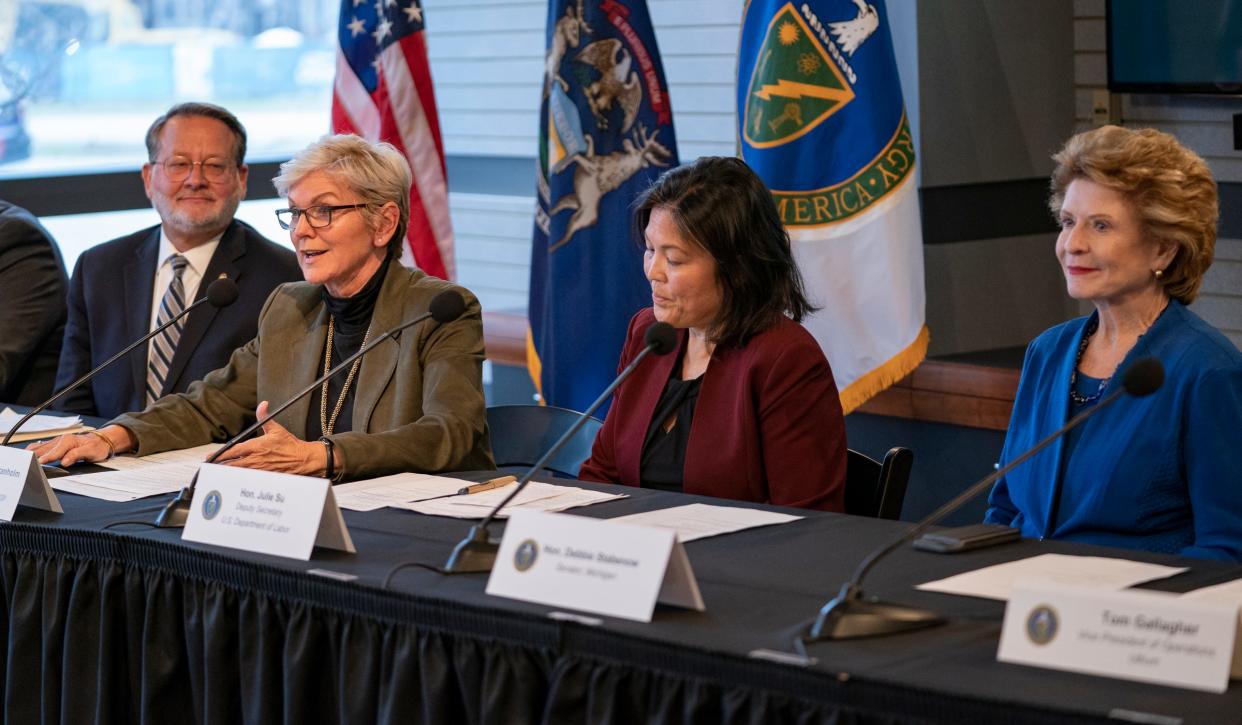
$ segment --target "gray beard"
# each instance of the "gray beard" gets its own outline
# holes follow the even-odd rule
[[[201,219],[196,220],[182,211],[161,209],[159,205],[154,205],[161,218],[162,225],[171,227],[182,232],[201,234],[212,232],[220,232],[229,225],[234,217],[241,198],[230,199],[221,209],[220,212]]]

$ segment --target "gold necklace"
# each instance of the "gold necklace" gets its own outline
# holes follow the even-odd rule
[[[322,434],[326,436],[332,434],[338,416],[343,406],[348,391],[361,365],[360,356],[351,367],[336,403],[330,419],[327,415],[327,402],[329,395],[329,380],[325,378],[321,392],[320,419]],[[324,358],[324,377],[330,372],[334,332],[334,317],[330,315]],[[365,347],[371,334],[371,327],[368,325],[361,347]]]

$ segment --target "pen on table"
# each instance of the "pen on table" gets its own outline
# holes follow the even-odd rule
[[[516,481],[516,477],[512,475],[506,475],[475,484],[468,485],[458,490],[456,495],[468,495],[482,492],[502,487]]]
[[[511,475],[506,475],[479,483],[466,486],[453,493],[438,495],[415,500],[419,503],[446,498],[478,493],[502,487],[516,481],[516,477]]]

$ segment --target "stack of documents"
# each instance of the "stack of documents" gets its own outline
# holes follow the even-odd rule
[[[357,511],[371,511],[386,507],[392,507],[436,497],[456,495],[458,490],[479,483],[456,478],[414,473],[403,473],[341,484],[334,487],[333,493],[339,507]]]
[[[458,495],[459,490],[478,483],[464,480],[424,474],[403,473],[379,478],[338,485],[333,492],[339,506],[350,510],[369,511],[384,507],[401,508],[425,514],[464,518],[482,518],[512,492],[514,483],[477,493]],[[545,511],[562,511],[572,508],[625,497],[625,494],[609,494],[578,488],[531,481],[519,496],[500,512],[496,518],[505,518],[507,511],[515,508]]]
[[[41,414],[33,417],[25,423],[17,434],[12,437],[11,442],[22,442],[53,437],[64,434],[82,432],[91,429],[83,424],[81,419],[78,415],[69,417]],[[7,435],[11,429],[24,415],[6,407],[0,414],[0,437]]]
[[[220,445],[210,444],[193,448],[166,452],[143,457],[119,456],[99,464],[115,470],[105,472],[74,475],[51,479],[49,483],[57,490],[110,501],[128,501],[155,495],[175,492],[188,485],[201,464]]]

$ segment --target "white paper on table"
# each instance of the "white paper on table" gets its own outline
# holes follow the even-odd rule
[[[921,590],[1007,601],[1015,580],[1041,579],[1060,584],[1118,590],[1146,582],[1169,577],[1187,570],[1187,567],[1172,567],[1107,557],[1045,554],[987,567],[916,586]]]
[[[23,425],[18,435],[24,437],[34,434],[41,434],[37,437],[46,437],[71,430],[84,428],[80,416],[65,416],[42,414],[34,416]],[[6,434],[24,416],[7,406],[0,414],[0,435]]]
[[[394,506],[457,493],[460,489],[480,482],[448,477],[414,473],[401,473],[388,476],[362,480],[338,485],[333,488],[338,507],[358,511],[371,511],[385,507]]]
[[[618,517],[610,521],[675,530],[681,543],[753,528],[786,523],[804,518],[800,516],[768,511],[696,503]]]
[[[114,501],[129,501],[154,495],[175,492],[189,484],[202,462],[188,461],[177,463],[153,464],[128,470],[74,475],[52,479],[50,483],[54,489],[100,499]]]
[[[201,464],[223,444],[211,443],[189,448],[162,452],[140,457],[125,455],[120,455],[96,464],[114,470],[131,470],[153,465],[176,463],[184,463]]]
[[[574,508],[626,497],[626,494],[611,494],[574,487],[555,485],[532,480],[523,491],[499,513],[496,518],[506,518],[509,510],[516,509],[558,512]],[[451,497],[431,501],[415,502],[396,506],[424,514],[463,518],[483,518],[512,492],[512,487],[504,487],[475,494]]]

